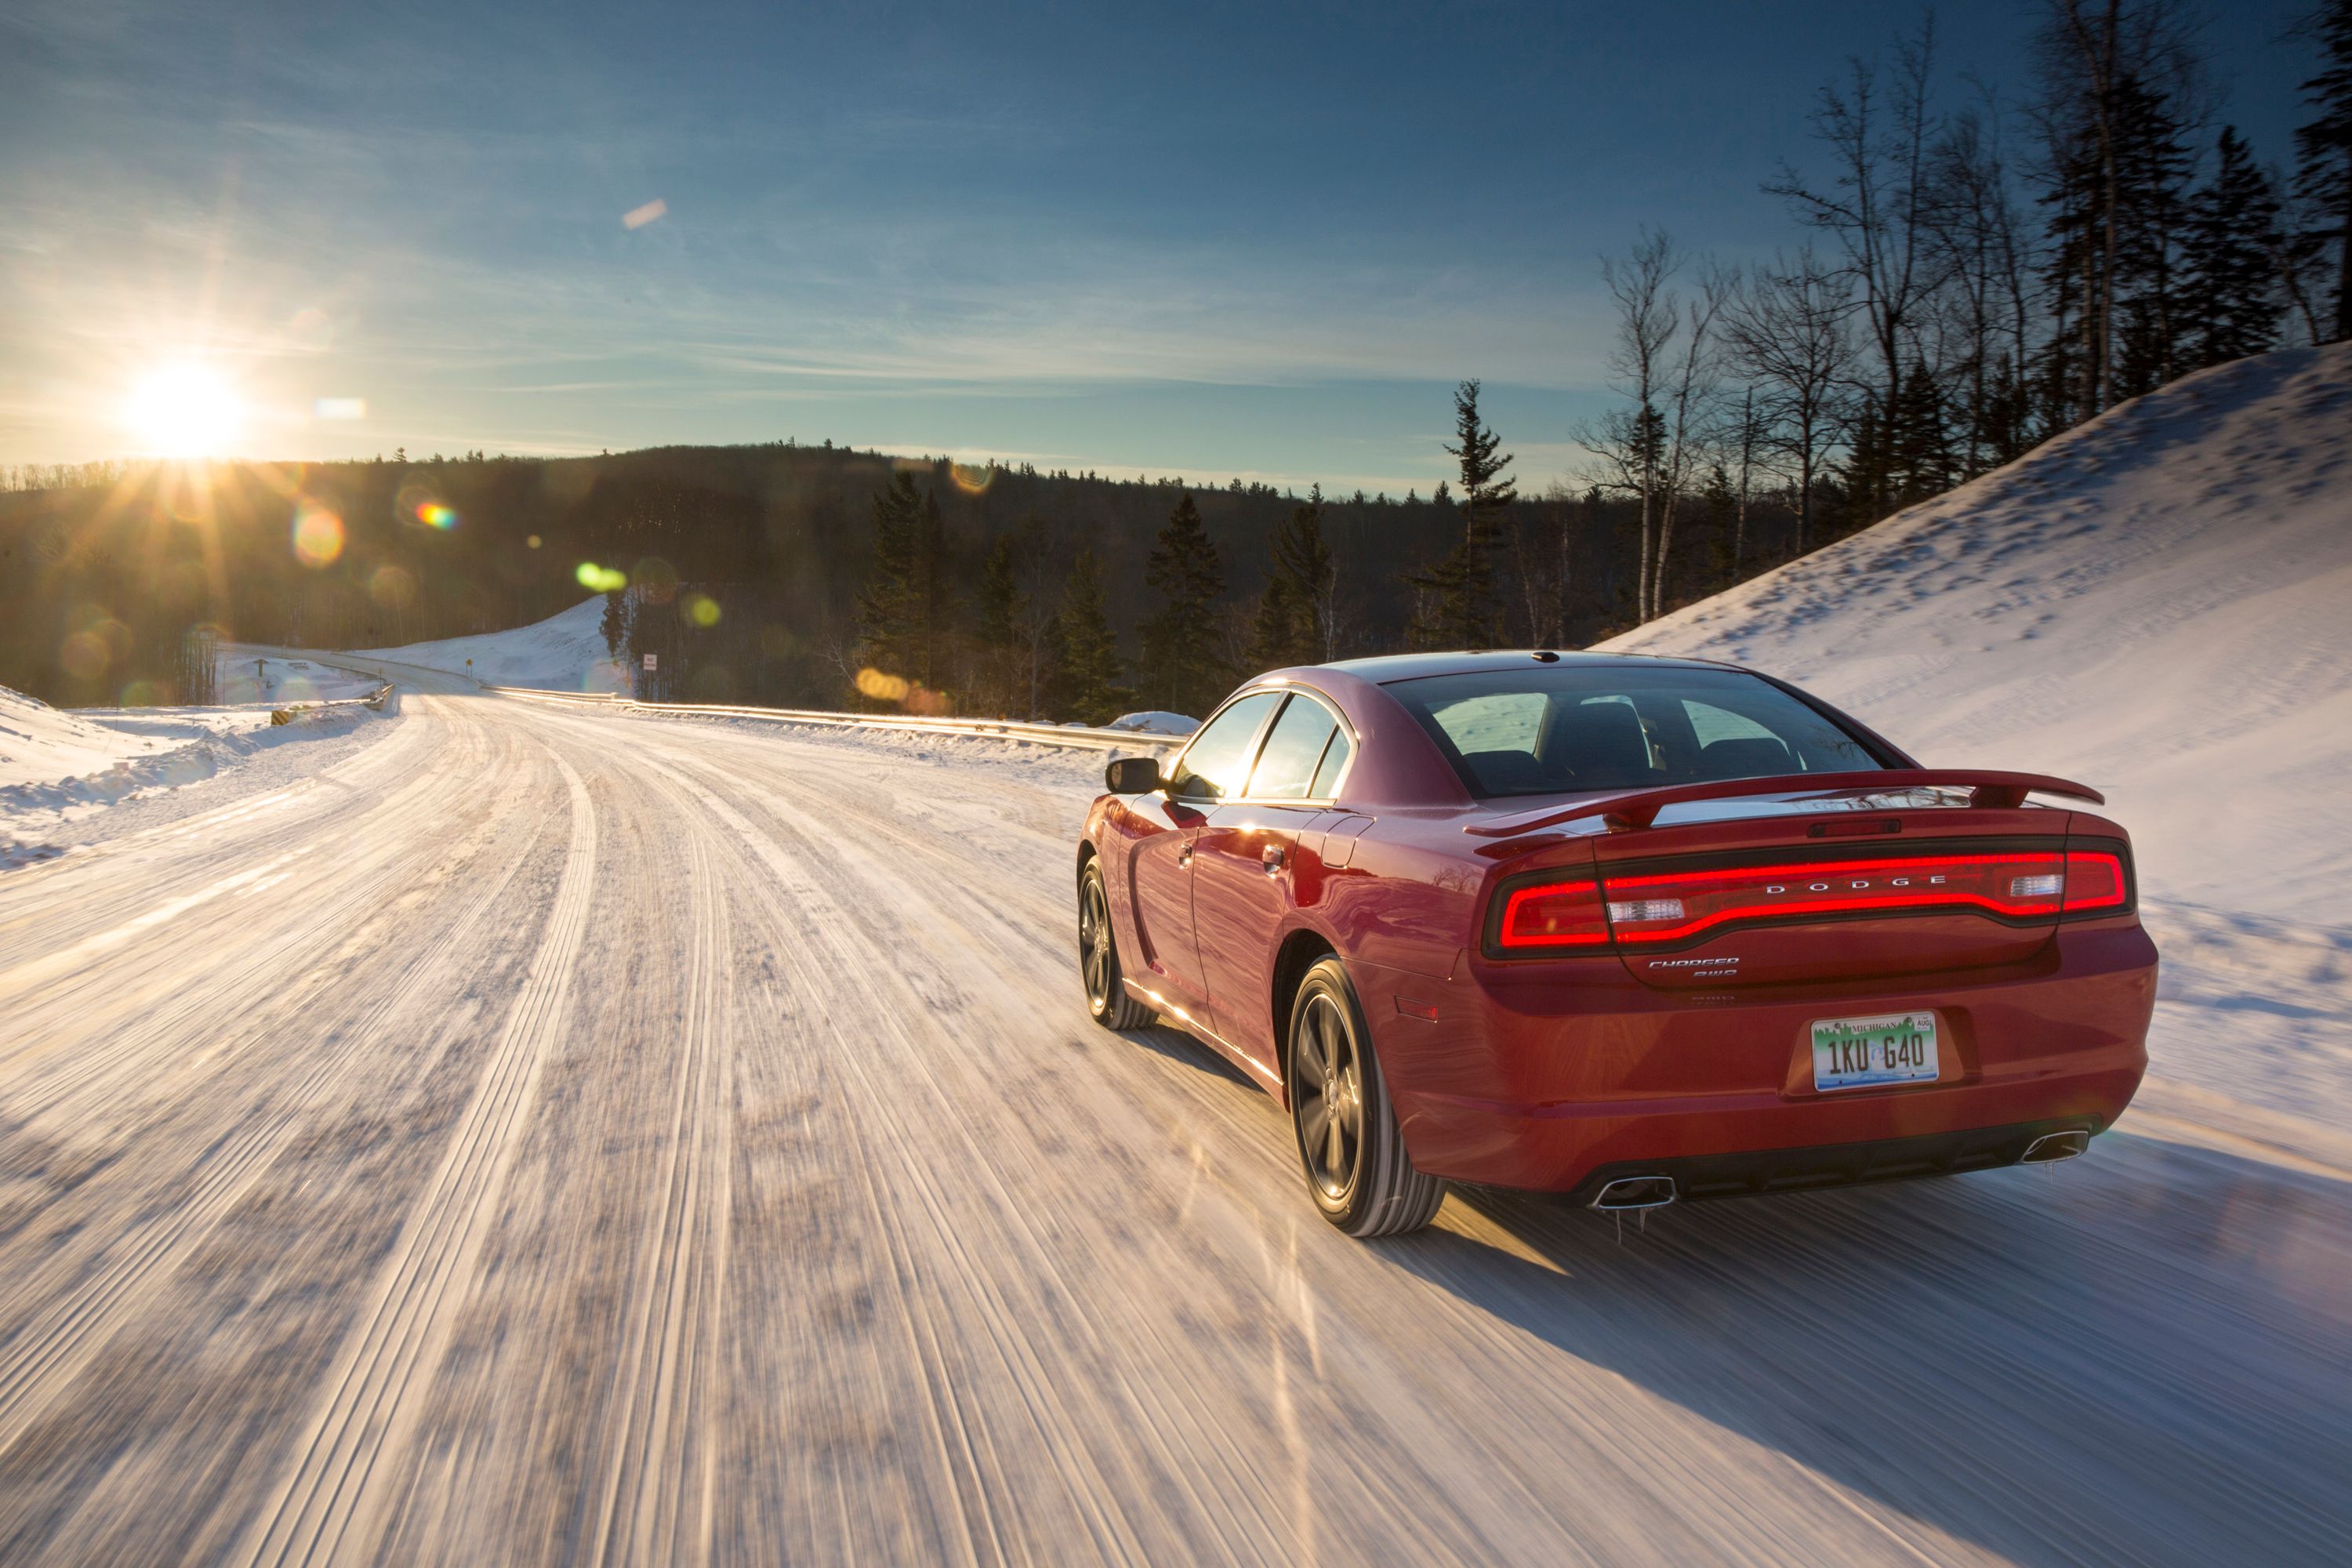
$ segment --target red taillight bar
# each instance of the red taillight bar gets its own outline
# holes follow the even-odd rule
[[[1623,900],[1671,907],[1663,921],[1612,920],[1616,940],[1632,944],[1674,943],[1734,921],[1960,908],[2011,919],[2053,918],[2063,910],[2064,857],[2054,851],[1786,863],[1608,879],[1605,891],[1612,906]],[[2047,880],[2046,891],[2024,892],[2022,888]]]
[[[2122,858],[2116,851],[2050,849],[1936,856],[1859,858],[1706,868],[1631,877],[1574,878],[1507,889],[1493,939],[1498,951],[1517,953],[1625,945],[1650,946],[1686,942],[1727,924],[1879,913],[1975,912],[2006,920],[2050,920],[2127,907],[2129,888]]]

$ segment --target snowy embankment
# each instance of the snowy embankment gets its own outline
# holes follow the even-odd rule
[[[602,628],[605,600],[599,595],[541,622],[513,629],[388,648],[355,650],[361,657],[465,676],[484,683],[595,693],[629,691],[627,671],[608,653]]]
[[[2352,858],[2347,794],[2352,776],[2352,345],[2263,355],[2195,375],[2116,409],[2003,468],[1826,549],[1603,645],[1612,649],[1728,659],[1792,679],[1856,714],[1927,763],[2045,771],[2095,784],[2134,837],[2149,923],[2165,955],[2153,1070],[2210,1092],[2344,1124],[2352,1111],[2352,924],[2340,898]]]
[[[262,655],[231,647],[222,652],[221,706],[62,710],[0,687],[0,870],[54,856],[85,837],[96,813],[215,778],[265,752],[348,734],[378,715],[354,701],[380,684],[302,659]]]

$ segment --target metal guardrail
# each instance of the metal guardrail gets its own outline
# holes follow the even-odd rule
[[[624,710],[652,714],[742,718],[812,726],[947,735],[1014,741],[1095,752],[1172,750],[1190,737],[1150,732],[975,719],[947,719],[707,704],[649,703],[614,694],[567,692],[541,689],[484,684],[485,691],[540,700],[575,704],[604,710]]]

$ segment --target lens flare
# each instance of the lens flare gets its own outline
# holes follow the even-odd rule
[[[453,530],[459,521],[458,514],[446,504],[431,501],[419,503],[415,510],[415,517],[423,525],[443,531]]]
[[[323,569],[340,557],[344,547],[344,527],[339,516],[325,508],[307,501],[298,507],[291,527],[292,548],[299,561],[311,569]]]
[[[60,647],[58,662],[67,674],[78,679],[92,679],[103,674],[110,661],[105,638],[95,629],[77,632],[68,637]]]
[[[415,581],[412,574],[398,566],[386,565],[378,568],[369,578],[367,588],[370,597],[382,606],[393,609],[405,608],[415,598]]]
[[[909,683],[901,678],[867,667],[861,669],[855,679],[855,685],[862,695],[877,701],[898,702],[904,700],[910,689]]]
[[[581,584],[593,592],[602,593],[616,592],[626,587],[629,581],[627,574],[620,571],[602,566],[593,562],[582,562],[574,574]]]
[[[952,481],[960,490],[970,495],[979,495],[989,488],[998,471],[992,462],[986,465],[950,464],[950,474]]]
[[[668,605],[675,596],[678,586],[678,574],[668,563],[659,557],[646,557],[636,562],[630,574],[638,593],[646,602],[656,605]]]
[[[718,603],[708,595],[697,593],[688,595],[681,606],[686,617],[696,626],[707,628],[717,625],[721,617],[721,610]]]

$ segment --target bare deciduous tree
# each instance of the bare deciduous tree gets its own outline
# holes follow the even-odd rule
[[[1797,497],[1797,548],[1800,554],[1811,546],[1816,484],[1829,454],[1848,426],[1854,346],[1849,323],[1855,309],[1841,270],[1828,267],[1809,247],[1759,272],[1726,317],[1725,336],[1738,371],[1757,390],[1766,446],[1787,463]]]
[[[1658,543],[1646,592],[1645,621],[1664,613],[1677,506],[1717,438],[1715,401],[1720,381],[1720,320],[1739,286],[1738,273],[1708,264],[1703,270],[1697,293],[1685,306],[1680,350],[1672,364],[1663,420]]]
[[[1826,192],[1809,186],[1788,166],[1765,191],[1791,201],[1803,221],[1834,237],[1843,256],[1843,270],[1859,287],[1861,313],[1877,362],[1874,409],[1881,430],[1891,429],[1897,416],[1916,311],[1937,286],[1925,224],[1929,195],[1929,151],[1938,127],[1930,105],[1935,28],[1930,12],[1915,37],[1897,45],[1891,79],[1882,90],[1880,67],[1860,58],[1850,58],[1845,85],[1823,87],[1812,121],[1815,138],[1830,149],[1836,170],[1832,187]],[[1883,510],[1883,492],[1868,498],[1874,515]]]
[[[2030,377],[2032,256],[2004,158],[2000,121],[1990,92],[1981,107],[1956,114],[1932,153],[1932,189],[1927,220],[1940,256],[1949,310],[1958,344],[1952,370],[1965,384],[1966,427],[1960,476],[1969,479],[2016,455],[2022,441],[2023,390]]]
[[[1645,230],[1626,258],[1602,258],[1602,276],[1617,309],[1616,340],[1609,363],[1615,387],[1630,403],[1577,428],[1574,438],[1598,459],[1591,480],[1635,498],[1641,508],[1636,614],[1643,622],[1662,614],[1678,504],[1717,437],[1715,401],[1720,380],[1722,317],[1738,289],[1738,274],[1708,263],[1703,266],[1696,296],[1686,300],[1668,285],[1685,263],[1666,234]]]

